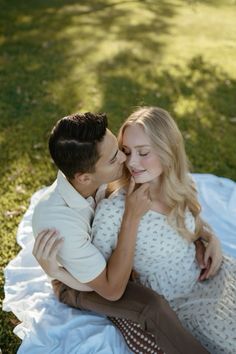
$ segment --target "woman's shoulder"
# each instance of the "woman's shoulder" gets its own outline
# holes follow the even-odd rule
[[[126,189],[124,188],[120,188],[114,191],[109,195],[108,199],[114,199],[121,200],[125,199],[126,193]]]

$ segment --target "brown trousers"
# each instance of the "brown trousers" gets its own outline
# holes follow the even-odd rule
[[[165,299],[150,289],[130,281],[122,297],[117,301],[109,301],[94,292],[83,292],[72,289],[57,280],[53,280],[52,283],[55,294],[59,301],[73,307],[83,310],[89,310],[104,315],[117,318],[126,319],[141,325],[142,329],[149,332],[154,335],[156,342],[167,354],[207,354],[208,352],[190,333],[183,328],[178,318]]]

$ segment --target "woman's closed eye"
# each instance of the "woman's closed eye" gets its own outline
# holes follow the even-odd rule
[[[144,151],[146,152],[141,151],[137,151],[138,155],[142,157],[147,156],[149,153],[149,151]],[[126,148],[122,148],[123,153],[127,156],[131,155],[131,151]]]

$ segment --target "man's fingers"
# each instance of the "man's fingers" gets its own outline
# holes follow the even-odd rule
[[[51,234],[50,239],[49,237],[44,245],[44,248],[42,248],[41,257],[45,259],[48,259],[51,253],[55,246],[58,239],[58,234],[55,230],[55,232]]]
[[[130,181],[127,194],[129,195],[134,191],[135,185],[135,181],[133,177],[132,178],[131,176]]]
[[[214,263],[212,262],[206,275],[206,279],[208,279],[210,277],[214,276],[216,274],[218,267],[218,263]]]
[[[195,240],[196,253],[196,257],[198,264],[202,270],[203,269],[205,268],[204,260],[205,248],[205,247],[201,240],[197,240],[196,242]]]
[[[209,278],[209,277],[213,275],[213,271],[215,267],[213,263],[212,262],[211,258],[209,258],[206,269],[205,268],[204,276],[203,280],[205,280]]]
[[[50,259],[52,259],[56,258],[57,255],[59,250],[62,245],[64,241],[64,239],[62,238],[57,238],[54,243],[53,246],[50,251],[49,255]]]
[[[33,250],[36,250],[38,247],[42,239],[49,231],[47,228],[46,230],[44,230],[38,234],[35,240],[34,246]]]
[[[199,253],[196,255],[198,263],[201,269],[204,269],[205,267],[204,261],[204,257],[203,254]]]
[[[204,261],[205,265],[208,265],[209,260],[210,260],[209,250],[207,247],[205,253],[204,257]]]
[[[202,281],[206,279],[206,275],[208,270],[207,269],[203,269],[200,274],[199,279],[201,281]]]
[[[209,271],[211,265],[211,261],[209,260],[206,266],[206,268],[204,268],[201,272],[199,279],[201,281],[205,280],[206,278],[207,280],[207,275]]]

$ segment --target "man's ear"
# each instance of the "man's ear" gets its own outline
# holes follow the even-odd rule
[[[76,173],[74,177],[77,183],[87,185],[91,183],[92,179],[92,177],[90,173]]]

